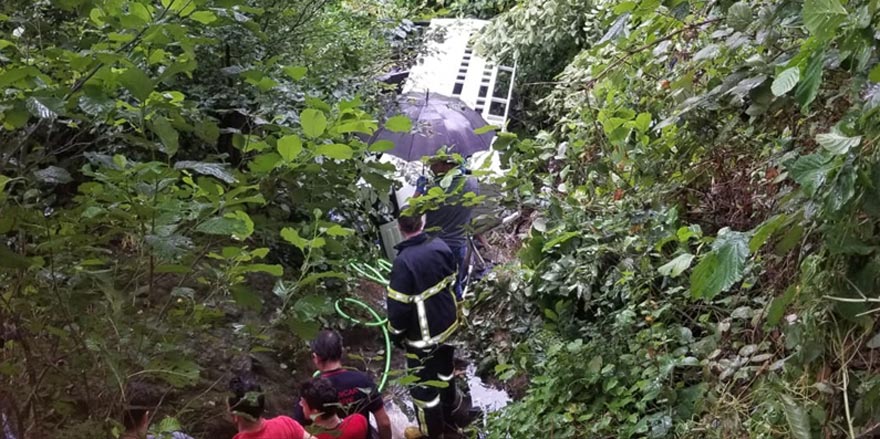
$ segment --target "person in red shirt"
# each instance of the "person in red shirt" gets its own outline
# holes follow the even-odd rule
[[[369,429],[367,420],[363,415],[356,413],[341,419],[339,415],[341,406],[336,388],[328,379],[319,377],[305,382],[302,386],[300,404],[306,417],[312,420],[312,431],[317,439],[367,439]]]
[[[283,416],[267,419],[263,417],[265,409],[265,397],[259,385],[245,378],[237,377],[230,382],[230,390],[234,394],[227,399],[228,407],[233,421],[237,428],[238,432],[233,439],[314,439],[314,437],[306,432],[301,425],[289,417]]]

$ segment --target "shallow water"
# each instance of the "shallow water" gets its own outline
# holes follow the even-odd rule
[[[506,391],[494,387],[484,382],[481,378],[476,375],[476,370],[475,366],[470,364],[466,371],[467,380],[474,407],[480,407],[486,413],[498,410],[509,404],[512,401]]]
[[[506,391],[491,386],[478,377],[475,373],[476,369],[473,365],[469,365],[466,370],[466,379],[470,390],[473,406],[481,408],[485,414],[502,409],[512,401]],[[391,398],[386,398],[386,410],[391,421],[393,439],[404,439],[403,433],[407,426],[416,426],[407,392],[399,388],[394,388],[389,393],[396,396]],[[474,421],[482,424],[486,419]],[[398,395],[406,395],[401,397]]]

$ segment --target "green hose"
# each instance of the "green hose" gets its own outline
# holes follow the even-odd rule
[[[387,319],[382,318],[374,309],[367,304],[359,300],[351,298],[338,299],[335,303],[335,308],[338,314],[344,318],[354,323],[364,325],[368,327],[381,327],[385,341],[385,368],[378,388],[378,392],[382,392],[386,384],[391,364],[391,341],[387,325]],[[341,305],[342,302],[355,304],[368,311],[373,316],[375,320],[370,322],[362,321],[344,312]]]

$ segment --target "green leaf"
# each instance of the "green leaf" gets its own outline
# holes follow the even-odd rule
[[[795,87],[800,79],[800,69],[798,66],[794,66],[783,71],[773,81],[771,88],[773,94],[778,97],[784,95]]]
[[[239,269],[242,273],[253,272],[262,272],[270,274],[274,276],[279,277],[283,276],[283,266],[276,264],[250,264],[239,267]]]
[[[262,301],[259,295],[246,286],[240,284],[232,287],[230,291],[233,298],[238,305],[246,309],[249,309],[259,313],[262,308]]]
[[[106,16],[102,9],[98,8],[94,8],[90,10],[89,16],[93,23],[100,28],[104,26],[105,22],[104,20]]]
[[[825,183],[828,174],[833,168],[833,164],[829,158],[823,154],[812,154],[799,157],[793,164],[789,166],[790,175],[802,188],[809,195],[815,195],[818,189]]]
[[[817,135],[815,140],[827,151],[836,155],[842,155],[847,153],[850,149],[858,146],[861,141],[861,136],[849,137],[842,134],[839,130],[835,128],[830,132]]]
[[[785,222],[788,217],[784,214],[778,214],[765,221],[755,229],[754,233],[749,243],[749,252],[755,254],[767,241]]]
[[[153,90],[154,86],[152,79],[140,69],[136,67],[130,67],[120,75],[119,80],[122,85],[137,99],[142,102],[147,100]]]
[[[652,122],[652,117],[651,113],[644,112],[639,114],[634,121],[633,125],[639,132],[643,133],[647,132],[650,126],[651,120]]]
[[[237,179],[230,173],[225,164],[190,161],[180,161],[174,164],[174,169],[190,169],[200,174],[212,176],[229,184],[233,184],[237,182]]]
[[[745,233],[732,231],[727,228],[722,228],[713,244],[713,250],[702,258],[691,274],[691,291],[694,298],[712,299],[719,293],[728,289],[742,278],[749,253],[747,237]]]
[[[847,16],[847,11],[838,0],[805,0],[803,7],[803,21],[805,26],[811,33],[819,35],[826,35],[834,31],[844,20]]]
[[[784,294],[773,299],[768,310],[767,314],[766,327],[772,327],[777,326],[781,321],[785,311],[789,304],[791,304],[797,291],[797,287],[793,285],[787,288]]]
[[[369,152],[384,152],[392,150],[395,146],[393,142],[389,140],[379,140],[369,145]]]
[[[300,123],[305,134],[309,137],[314,138],[318,138],[325,132],[327,125],[327,119],[323,112],[311,108],[303,110],[300,116]]]
[[[866,346],[870,349],[876,349],[880,348],[880,332],[879,332],[871,338],[867,343],[866,341]]]
[[[225,218],[237,220],[243,225],[241,231],[237,231],[232,235],[234,239],[241,240],[246,239],[252,235],[254,231],[254,223],[248,214],[244,211],[235,211],[224,215]]]
[[[785,416],[788,422],[791,437],[795,439],[812,439],[810,420],[806,410],[800,406],[788,395],[782,394],[781,398]]]
[[[45,168],[34,172],[35,177],[42,183],[55,184],[65,184],[73,181],[71,174],[66,169],[55,166],[49,166]]]
[[[196,231],[203,233],[214,235],[223,235],[235,237],[237,239],[244,239],[252,234],[254,229],[254,225],[248,214],[242,211],[238,211],[233,213],[228,213],[222,217],[216,217],[208,219],[197,226]]]
[[[0,243],[0,267],[16,269],[26,269],[30,267],[31,263],[29,259],[14,252],[4,243]]]
[[[171,434],[178,431],[182,430],[181,425],[177,419],[172,417],[165,417],[159,424],[157,431],[160,433],[164,433]],[[160,435],[161,438],[165,436]]]
[[[693,259],[694,259],[694,254],[686,253],[678,256],[671,261],[658,268],[658,272],[663,276],[676,277],[690,267]]]
[[[302,150],[302,141],[297,135],[289,135],[281,138],[277,141],[277,149],[282,158],[287,162],[291,162],[299,155]]]
[[[301,339],[306,340],[312,339],[317,335],[321,328],[321,323],[313,319],[302,319],[291,317],[287,321],[288,328]]]
[[[273,152],[256,156],[248,165],[251,171],[257,173],[266,173],[271,171],[278,165],[281,160],[281,156],[278,154]]]
[[[303,79],[308,72],[308,68],[303,66],[288,66],[283,68],[284,73],[288,76],[295,81],[299,81],[299,80]]]
[[[212,23],[218,19],[214,12],[210,11],[198,11],[191,14],[189,18],[202,24],[206,25]]]
[[[179,147],[179,136],[177,131],[171,125],[167,119],[161,116],[154,116],[151,122],[150,127],[154,133],[158,136],[163,147],[162,151],[169,156],[173,156],[177,151]]]
[[[474,134],[479,135],[485,134],[491,132],[499,130],[499,127],[498,127],[494,125],[485,125],[485,126],[478,128],[474,130]],[[407,133],[410,130],[406,130]]]
[[[345,160],[353,158],[353,151],[350,146],[343,144],[322,144],[316,146],[315,151],[316,154],[339,160]]]
[[[40,97],[32,97],[34,96],[28,98],[25,105],[29,112],[34,116],[51,121],[56,119],[62,105],[60,100],[56,98]]]
[[[289,227],[284,227],[280,233],[282,238],[286,241],[292,244],[298,248],[303,252],[308,245],[309,247],[309,240],[302,238],[299,234],[297,230]]]
[[[801,106],[801,110],[806,112],[809,106],[817,95],[822,81],[825,53],[824,49],[818,49],[813,52],[808,61],[803,75],[795,91],[795,97]]]
[[[880,62],[873,67],[869,73],[869,80],[875,83],[880,83]]]
[[[541,251],[546,252],[554,247],[580,235],[580,232],[573,231],[571,232],[567,232],[547,242],[543,247]]]
[[[728,9],[726,20],[728,25],[735,30],[742,31],[746,29],[753,21],[753,14],[752,9],[749,4],[743,1],[735,3]]]
[[[200,138],[206,142],[213,145],[217,143],[220,134],[218,125],[212,121],[207,119],[204,119],[195,124],[195,134]]]
[[[345,228],[337,224],[330,227],[326,230],[327,235],[334,237],[344,237],[353,235],[355,231],[353,229]]]
[[[412,128],[412,121],[406,116],[402,115],[398,115],[390,118],[385,122],[385,128],[392,132],[403,133],[408,133]]]

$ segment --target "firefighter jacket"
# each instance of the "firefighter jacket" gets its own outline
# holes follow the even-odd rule
[[[456,276],[456,266],[453,253],[442,239],[434,238],[422,233],[397,245],[398,254],[393,263],[387,295],[387,302],[389,330],[396,342],[402,342],[414,348],[425,348],[441,344],[454,332],[458,325],[457,307],[453,288]]]

